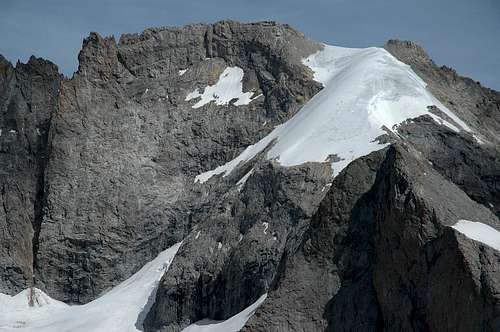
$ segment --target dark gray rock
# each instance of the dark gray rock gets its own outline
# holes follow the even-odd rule
[[[149,29],[140,34],[122,36],[118,45],[113,38],[103,38],[93,32],[85,41],[79,56],[80,67],[71,80],[63,82],[60,95],[60,108],[54,117],[52,130],[53,146],[46,172],[46,208],[40,237],[39,258],[36,269],[40,287],[57,299],[75,303],[87,302],[132,274],[160,251],[183,239],[194,224],[189,218],[193,203],[202,193],[198,185],[193,184],[195,175],[224,163],[271,131],[275,125],[293,115],[300,106],[319,90],[320,85],[313,81],[310,71],[300,63],[300,58],[320,47],[286,25],[271,23],[243,24],[232,22],[221,22],[211,25],[196,25],[179,28]],[[264,95],[248,105],[215,106],[214,102],[196,110],[192,108],[194,102],[185,100],[187,93],[216,82],[225,67],[237,65],[244,70],[244,90]],[[188,70],[181,76],[179,70]]]
[[[477,259],[474,267],[467,261],[468,257],[481,256],[482,244],[469,245],[474,242],[448,228],[460,219],[480,221],[500,230],[500,222],[492,212],[469,199],[459,188],[446,181],[421,158],[409,149],[391,149],[382,170],[383,178],[379,185],[378,225],[375,240],[375,254],[374,285],[383,321],[384,331],[433,331],[438,330],[461,331],[494,331],[500,307],[498,305],[499,295],[497,291],[490,293],[482,290],[498,283],[498,275],[490,271],[498,271],[500,262],[498,252],[486,254],[492,259],[484,265]],[[477,284],[479,271],[484,271],[484,280]]]
[[[448,330],[459,331],[496,331],[500,330],[499,277],[498,279],[500,257],[499,252],[487,246],[471,240],[449,228],[445,228],[439,238],[431,243],[426,250],[426,256],[430,266],[426,292],[427,301],[425,311],[428,321],[429,331],[441,330],[444,325]]]
[[[242,187],[234,187],[220,197],[212,196],[213,201],[207,212],[192,218],[203,218],[185,240],[171,267],[162,280],[158,289],[156,301],[146,320],[147,330],[178,331],[192,322],[207,317],[215,319],[227,319],[245,308],[274,286],[288,257],[296,251],[309,224],[311,217],[326,191],[324,189],[331,176],[331,168],[329,164],[306,164],[302,166],[286,168],[270,162],[261,162],[254,166],[254,171]]]
[[[36,259],[37,239],[40,227],[43,204],[44,177],[43,175],[48,153],[48,135],[52,113],[57,106],[57,95],[62,78],[55,65],[42,59],[31,57],[26,64],[18,63],[14,67],[0,55],[0,203],[2,207],[0,211],[0,293],[14,294],[33,284],[33,264]]]
[[[377,306],[371,279],[374,252],[373,247],[373,238],[376,218],[375,201],[369,193],[374,183],[386,150],[376,152],[354,161],[336,177],[314,216],[297,252],[288,258],[274,289],[270,291],[267,299],[247,325],[243,331],[323,331],[328,330],[337,331],[370,330],[369,327],[377,326]]]
[[[500,217],[500,155],[497,149],[488,144],[480,144],[471,136],[466,133],[453,131],[436,123],[427,115],[404,123],[398,129],[398,133],[408,142],[418,149],[429,162],[438,172],[458,186],[474,200],[492,210],[496,215]]]
[[[434,170],[420,154],[410,146],[397,145],[386,150],[373,153],[352,163],[336,177],[329,192],[321,203],[298,252],[289,258],[275,289],[271,290],[266,301],[247,324],[244,331],[430,331],[445,330],[456,331],[496,331],[498,324],[498,287],[499,252],[466,238],[449,227],[462,218],[484,222],[500,230],[500,221],[487,209],[474,202],[464,193]]]

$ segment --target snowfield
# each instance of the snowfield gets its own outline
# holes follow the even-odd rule
[[[457,231],[463,234],[467,237],[471,239],[482,243],[495,249],[496,250],[500,251],[500,232],[494,228],[480,222],[476,222],[465,220],[459,220],[455,225],[451,226],[453,228]]]
[[[181,242],[162,252],[152,261],[148,263],[135,274],[99,298],[87,304],[71,306],[53,299],[38,289],[33,289],[35,302],[33,306],[29,306],[30,290],[25,290],[14,296],[0,294],[0,331],[7,331],[68,332],[130,332],[141,331],[143,321],[154,299],[159,281],[164,273],[168,268],[181,244]]]
[[[162,252],[152,261],[146,264],[141,270],[99,298],[87,304],[71,306],[51,298],[47,294],[36,288],[25,290],[14,296],[5,295],[0,293],[0,332],[25,332],[29,331],[46,332],[130,332],[143,331],[143,322],[154,300],[159,281],[170,265],[181,244],[179,243]],[[264,294],[255,303],[236,315],[224,321],[215,321],[204,319],[189,326],[183,331],[190,332],[235,332],[240,330],[255,311],[264,301],[268,294]],[[31,298],[33,303],[30,307]]]
[[[267,294],[264,294],[255,302],[244,310],[230,318],[224,321],[215,321],[207,319],[202,320],[190,325],[181,332],[236,332],[241,330],[244,326],[248,320],[255,312],[260,305],[266,300]]]
[[[191,107],[195,108],[199,108],[213,101],[218,105],[227,105],[231,100],[236,99],[234,105],[238,106],[243,105],[247,105],[259,95],[252,99],[253,92],[243,92],[243,86],[242,81],[244,74],[243,70],[238,67],[227,67],[220,76],[218,82],[214,85],[205,87],[203,93],[200,93],[197,89],[186,96],[185,100],[188,101],[193,99],[200,98],[200,100]]]
[[[205,182],[211,177],[218,174],[228,175],[239,163],[247,162],[274,142],[266,157],[270,160],[275,159],[285,166],[298,165],[307,162],[322,162],[331,158],[334,177],[353,160],[385,147],[377,141],[377,137],[385,134],[387,130],[397,135],[397,125],[408,119],[418,117],[425,114],[431,116],[435,121],[456,131],[463,130],[470,131],[469,127],[435,98],[426,88],[426,84],[414,73],[410,67],[395,58],[383,48],[366,48],[362,49],[346,48],[324,45],[323,49],[303,60],[303,63],[313,71],[315,80],[323,84],[324,89],[310,99],[294,117],[274,129],[271,133],[255,144],[250,146],[235,159],[213,170],[201,174],[196,177],[195,182]],[[446,120],[432,113],[427,108],[433,105],[437,106],[446,116]]]

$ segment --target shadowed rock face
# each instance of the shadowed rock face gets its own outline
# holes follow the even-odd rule
[[[72,303],[86,303],[126,278],[164,249],[183,239],[183,244],[159,286],[155,300],[144,322],[148,331],[177,331],[202,318],[221,320],[231,317],[268,292],[268,298],[243,329],[249,331],[500,331],[500,253],[449,228],[460,219],[480,221],[500,230],[499,94],[445,67],[437,67],[421,48],[411,42],[389,41],[385,49],[413,68],[439,100],[463,119],[479,136],[452,131],[425,116],[400,124],[397,135],[383,137],[391,146],[353,161],[333,180],[330,163],[310,163],[286,168],[260,154],[227,175],[211,177],[206,183],[193,183],[196,175],[226,163],[296,113],[321,87],[300,60],[322,47],[286,25],[269,22],[247,24],[225,21],[207,25],[149,29],[140,34],[123,34],[119,42],[93,33],[84,40],[77,73],[64,81],[53,64],[33,57],[27,64],[13,66],[0,56],[0,201],[0,292],[13,294],[34,283],[54,298]],[[243,91],[260,97],[243,106],[234,99],[221,106],[213,102],[193,109],[197,100],[186,100],[189,93],[215,84],[228,66],[243,69]]]
[[[398,133],[419,150],[438,172],[461,188],[473,200],[492,210],[496,215],[500,217],[500,155],[495,145],[485,144],[480,144],[469,135],[448,130],[437,124],[429,117],[424,116],[404,123],[398,129]]]
[[[313,217],[297,252],[288,259],[276,283],[275,290],[271,291],[265,303],[260,307],[258,312],[248,323],[244,331],[324,331],[330,328],[332,331],[373,330],[378,326],[378,307],[372,283],[374,251],[373,247],[376,219],[375,200],[370,193],[386,153],[385,150],[376,152],[352,162],[347,168],[336,177]],[[276,310],[281,307],[286,310]]]
[[[253,167],[254,171],[243,186],[239,188],[234,186],[223,193],[222,197],[215,195],[210,198],[214,200],[201,215],[203,219],[186,239],[176,258],[176,264],[162,280],[154,307],[150,312],[146,324],[149,329],[167,331],[178,331],[193,321],[206,317],[217,319],[225,319],[239,312],[252,303],[277,282],[288,256],[296,252],[311,217],[319,202],[326,192],[324,189],[331,177],[331,168],[329,164],[307,164],[302,166],[287,168],[276,165],[272,162],[262,162]]]
[[[459,218],[479,220],[497,227],[500,223],[490,211],[474,202],[456,186],[442,178],[412,147],[397,145],[384,151],[375,152],[352,163],[336,178],[312,219],[299,250],[289,259],[276,287],[254,317],[248,322],[244,331],[428,331],[446,330],[469,331],[494,331],[498,323],[498,292],[491,292],[491,284],[498,284],[498,278],[493,271],[498,271],[499,253],[488,247],[488,264],[475,264],[474,271],[470,271],[469,260],[482,255],[484,246],[473,242],[449,227]],[[467,288],[468,297],[462,292],[461,287]],[[480,275],[486,276],[484,282],[476,277]],[[471,316],[470,306],[472,302],[475,307]]]
[[[382,316],[385,330],[392,331],[409,330],[414,331],[437,330],[441,329],[463,331],[482,331],[488,325],[493,328],[495,314],[481,309],[483,302],[498,303],[498,295],[482,293],[482,285],[474,285],[461,256],[476,255],[480,252],[480,246],[470,246],[471,241],[451,230],[448,226],[455,224],[458,218],[479,221],[498,228],[500,222],[493,213],[469,199],[466,194],[450,182],[446,181],[420,157],[412,158],[410,150],[396,150],[389,151],[387,162],[393,167],[383,170],[384,179],[380,184],[379,198],[383,201],[376,206],[379,212],[377,230],[375,236],[375,256],[374,285]],[[472,301],[476,303],[472,305],[473,317],[466,317]],[[467,288],[468,297],[458,289],[462,287]],[[452,261],[452,266],[443,267]],[[488,305],[488,309],[499,310]],[[451,296],[443,297],[448,291]],[[445,255],[442,250],[449,251]],[[497,259],[495,265],[500,263]],[[445,298],[447,305],[443,303]]]
[[[10,294],[19,292],[32,284],[34,262],[36,258],[37,246],[43,207],[44,173],[48,152],[48,136],[52,114],[57,107],[57,98],[62,77],[55,65],[42,59],[31,57],[26,65],[19,63],[14,67],[0,55],[0,201],[2,208],[0,208],[0,292]]]

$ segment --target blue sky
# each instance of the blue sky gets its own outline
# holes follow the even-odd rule
[[[340,46],[361,47],[383,45],[387,39],[394,38],[412,40],[422,45],[437,63],[452,66],[460,73],[480,81],[487,86],[500,90],[500,0],[373,0],[369,1],[353,0],[188,0],[87,0],[83,1],[61,0],[0,0],[0,53],[12,61],[25,61],[32,54],[46,58],[58,64],[62,72],[70,76],[77,66],[77,55],[83,39],[91,31],[96,31],[104,35],[114,34],[117,38],[123,32],[138,32],[150,26],[170,26],[201,22],[212,22],[223,19],[231,19],[243,21],[274,20],[290,24],[313,39]]]

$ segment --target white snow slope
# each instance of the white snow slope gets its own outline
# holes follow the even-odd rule
[[[234,105],[238,106],[249,104],[253,99],[251,98],[254,93],[252,92],[243,92],[243,86],[242,81],[244,74],[243,70],[238,67],[227,67],[220,76],[218,82],[214,85],[205,87],[203,93],[199,93],[198,89],[188,94],[185,99],[187,101],[198,98],[201,99],[191,107],[195,108],[199,108],[213,101],[218,105],[227,105],[232,99],[237,99]]]
[[[353,49],[324,45],[323,49],[310,56],[302,61],[314,72],[314,79],[324,85],[324,89],[317,94],[292,118],[276,128],[259,142],[250,146],[235,159],[213,170],[201,174],[196,177],[195,182],[204,182],[214,175],[219,174],[227,175],[241,162],[246,162],[262,151],[275,139],[275,143],[267,153],[267,159],[275,159],[285,166],[297,165],[308,161],[319,162],[326,161],[329,155],[335,155],[342,160],[332,163],[334,177],[353,160],[385,147],[374,139],[386,133],[384,127],[397,135],[397,125],[406,120],[426,114],[432,117],[438,122],[456,131],[463,130],[470,131],[469,127],[443,105],[426,89],[426,85],[412,70],[409,66],[399,61],[382,48]],[[429,112],[427,106],[435,105],[451,119],[453,124]]]
[[[473,240],[478,241],[491,247],[496,250],[500,251],[500,232],[490,226],[487,225],[480,222],[476,222],[465,220],[459,220],[456,224],[451,227]]]
[[[244,326],[248,320],[254,313],[261,304],[266,300],[267,294],[264,294],[255,302],[244,310],[230,318],[224,321],[216,321],[205,319],[197,322],[185,328],[182,332],[236,332],[241,330]]]
[[[53,299],[39,290],[34,289],[36,302],[34,306],[29,306],[29,290],[25,290],[14,296],[0,294],[0,331],[4,331],[73,332],[125,332],[140,331],[144,319],[155,295],[159,280],[168,268],[181,244],[181,242],[162,252],[152,261],[148,263],[134,275],[99,298],[85,305],[71,306]]]

